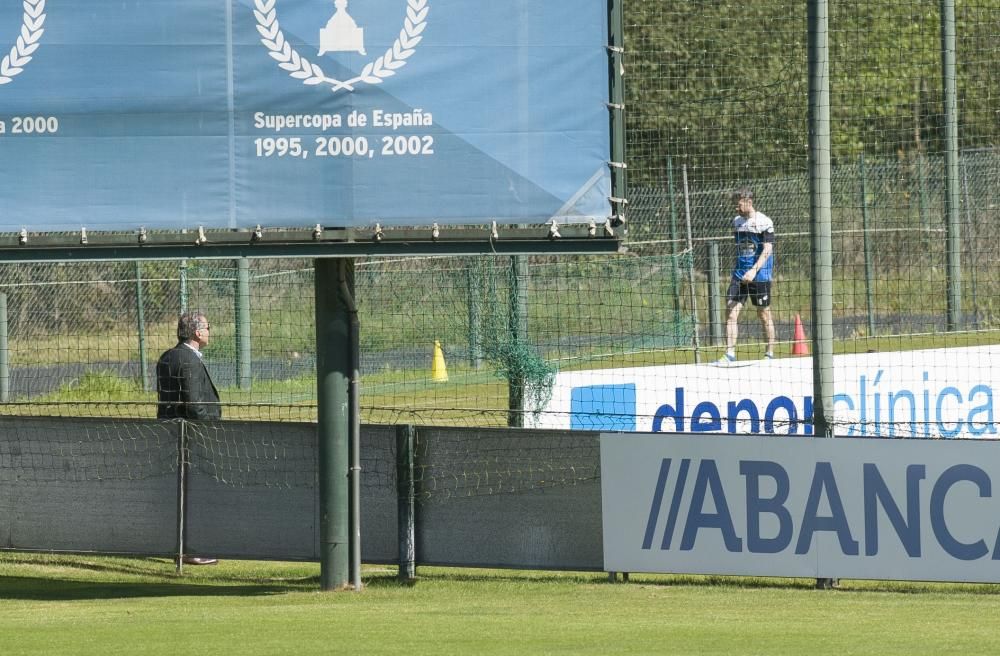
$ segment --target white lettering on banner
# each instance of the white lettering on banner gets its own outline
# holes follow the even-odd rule
[[[8,134],[15,135],[49,135],[59,133],[60,123],[58,117],[52,116],[38,115],[36,116],[15,116],[5,119],[0,119],[0,135]]]
[[[394,132],[406,127],[433,127],[433,115],[418,108],[409,113],[387,112],[376,108],[370,114],[354,109],[345,117],[340,114],[269,114],[262,112],[253,113],[253,129],[272,131],[276,136],[257,137],[253,141],[254,153],[257,157],[294,159],[356,157],[371,159],[378,157],[430,156],[435,154],[435,136],[427,134],[367,135],[349,134],[330,136],[314,136],[316,132],[325,132],[346,127],[352,130],[359,128],[388,129]],[[277,136],[284,130],[296,130],[311,133],[303,136]]]
[[[565,372],[556,376],[548,403],[527,416],[532,427],[664,432],[753,433],[813,435],[812,361],[804,357],[755,362],[747,367],[731,368],[708,365],[685,365]],[[1000,369],[982,365],[1000,357],[1000,346],[975,347],[834,356],[834,414],[837,432],[848,436],[978,438],[998,436],[994,406],[994,390],[1000,386]]]
[[[343,117],[339,114],[301,114],[271,115],[256,111],[254,115],[254,129],[268,129],[280,132],[285,129],[313,129],[325,132],[330,129],[343,127]]]
[[[432,115],[418,108],[408,113],[388,113],[377,109],[372,112],[372,125],[375,127],[385,127],[390,128],[395,131],[402,127],[416,126],[423,127],[434,125]]]
[[[995,444],[986,441],[876,440],[843,438],[798,440],[776,437],[720,436],[710,440],[694,435],[615,434],[601,435],[601,471],[605,569],[609,571],[627,571],[889,579],[1000,582],[1000,489],[995,496],[993,487],[1000,484],[1000,455]]]

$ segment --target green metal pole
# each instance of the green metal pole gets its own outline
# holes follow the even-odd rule
[[[349,444],[350,414],[349,383],[351,371],[349,310],[340,291],[340,264],[337,259],[324,258],[315,260],[315,292],[318,422],[320,537],[321,589],[338,590],[347,586],[349,578]],[[346,264],[349,289],[354,290],[354,260],[349,258]]]
[[[870,220],[868,208],[866,182],[866,170],[864,152],[859,157],[860,190],[863,227],[863,245],[865,268],[865,278],[866,300],[868,323],[868,337],[875,337],[874,282],[874,275],[873,258],[870,231]]]
[[[833,386],[833,325],[831,147],[828,1],[824,0],[809,0],[808,5],[808,40],[809,102],[808,119],[809,141],[811,244],[813,290],[812,294],[813,336],[813,393],[815,434],[820,437],[832,437],[834,425]]]
[[[8,306],[6,293],[0,293],[0,402],[5,403],[9,402],[10,398],[10,383],[8,329]]]
[[[187,430],[188,422],[182,419],[177,425],[178,434],[177,449],[177,489],[176,498],[177,502],[176,549],[175,567],[178,574],[183,573],[183,564],[186,547],[186,522],[188,478],[187,478],[190,456],[188,451]]]
[[[693,237],[687,171],[687,167],[685,163],[682,167],[682,182],[685,206],[687,249],[689,253],[689,263],[688,272],[691,303],[692,329],[692,339],[695,363],[700,363],[701,359],[700,353],[699,324],[695,276]]]
[[[959,215],[960,202],[959,179],[959,154],[958,145],[956,63],[956,25],[954,0],[941,0],[941,44],[943,91],[945,122],[946,180],[945,206],[947,229],[946,245],[948,317],[948,331],[961,330],[963,325],[961,284],[962,280],[960,224]]]
[[[667,179],[670,214],[670,244],[672,259],[671,265],[672,273],[670,287],[670,295],[673,306],[674,345],[681,344],[680,290],[679,278],[680,272],[677,255],[678,248],[677,211],[677,202],[672,161],[672,157],[667,155]]]
[[[187,313],[189,301],[188,294],[188,268],[187,259],[182,259],[180,265],[180,303],[181,313]]]
[[[508,426],[513,427],[523,427],[525,404],[525,389],[526,381],[523,370],[525,364],[517,357],[522,348],[527,348],[528,338],[527,294],[528,276],[527,260],[522,256],[511,256],[510,273],[509,329],[512,343],[520,347],[508,357],[509,372],[508,376],[509,400]]]
[[[677,206],[675,192],[675,186],[672,160],[672,156],[667,156],[667,173],[668,195],[670,202],[670,231],[671,253],[676,256],[677,250],[677,237],[678,233],[677,224]]]
[[[139,363],[139,376],[141,380],[142,388],[143,392],[148,392],[150,388],[146,370],[147,357],[146,340],[146,332],[144,310],[144,302],[142,276],[142,262],[137,260],[135,264],[136,292],[136,304],[138,335]]]
[[[719,243],[712,240],[709,244],[708,308],[711,337],[711,344],[716,345],[724,343],[724,334],[721,308]]]
[[[624,43],[623,0],[608,0],[609,34],[609,94],[610,98],[609,113],[611,144],[610,153],[612,225],[616,225],[624,221],[627,193],[625,159],[625,116],[624,67],[623,61]]]
[[[252,383],[251,358],[252,360],[251,342],[250,289],[249,262],[248,258],[240,258],[237,262],[236,317],[237,365],[237,380],[239,389],[250,390]]]
[[[399,567],[398,578],[401,582],[412,583],[416,576],[415,519],[415,506],[414,455],[416,432],[414,425],[396,425],[397,481],[397,527]]]
[[[963,158],[961,163],[963,194],[963,203],[966,224],[971,232],[970,239],[970,244],[980,244],[978,227],[974,221],[971,211],[972,203],[969,190],[968,175],[968,165]],[[974,327],[978,328],[979,323],[978,318],[978,267],[974,266],[970,270],[970,298],[972,309],[972,319]],[[973,246],[973,261],[977,250]]]
[[[349,319],[349,344],[350,374],[348,391],[349,407],[349,493],[349,533],[350,537],[349,554],[349,576],[351,585],[356,592],[362,589],[361,575],[360,494],[360,326],[357,307],[354,298],[354,282],[353,269],[349,276],[347,260],[340,260],[339,277],[341,298],[347,308]]]
[[[923,233],[922,238],[926,247],[930,241],[929,234],[931,227],[929,215],[927,192],[926,169],[925,157],[922,151],[918,149],[917,154],[918,194],[919,209]]]
[[[468,354],[470,367],[478,370],[482,364],[482,353],[480,331],[480,300],[482,280],[478,258],[468,258],[467,277],[468,320],[469,324],[468,335]]]

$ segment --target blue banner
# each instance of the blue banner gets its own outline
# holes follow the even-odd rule
[[[607,2],[559,0],[482,3],[452,0],[26,0],[0,6],[0,123],[0,189],[5,205],[0,231],[52,231],[277,227],[521,223],[604,221],[610,212],[607,23]]]

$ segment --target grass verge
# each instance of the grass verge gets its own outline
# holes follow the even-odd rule
[[[274,654],[326,654],[335,652],[389,654],[660,654],[945,654],[992,654],[1000,651],[1000,637],[989,618],[1000,612],[1000,586],[845,582],[839,591],[815,591],[810,580],[633,575],[629,584],[609,584],[603,574],[420,568],[416,586],[397,585],[394,568],[366,568],[363,593],[318,593],[318,564],[226,561],[215,567],[188,567],[183,578],[176,575],[171,561],[165,559],[1,553],[0,562],[0,640],[4,654]]]

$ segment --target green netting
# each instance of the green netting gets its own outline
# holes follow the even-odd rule
[[[1000,217],[1000,124],[997,120],[1000,0],[962,0],[956,3],[959,164],[958,267],[950,263],[940,1],[830,2],[831,180],[809,180],[807,3],[789,0],[630,2],[625,3],[628,195],[627,255],[599,257],[545,257],[407,258],[357,261],[357,296],[362,322],[362,404],[365,421],[485,425],[509,425],[540,405],[554,373],[693,363],[720,355],[722,314],[733,254],[731,190],[751,185],[758,208],[774,220],[778,236],[772,308],[782,355],[787,355],[797,318],[813,336],[810,184],[829,181],[832,194],[833,326],[833,349],[839,354],[1000,343],[1000,276],[991,229]],[[152,416],[152,362],[173,341],[174,321],[183,307],[202,309],[212,318],[214,338],[205,356],[222,389],[227,417],[294,419],[315,417],[315,328],[312,262],[290,259],[251,261],[248,274],[249,325],[239,325],[239,264],[223,261],[106,264],[0,264],[0,290],[6,294],[8,340],[4,412]],[[763,333],[746,314],[740,324],[740,348],[759,358]],[[958,327],[949,325],[950,294],[958,285],[964,318]],[[691,374],[708,387],[715,382],[710,369]],[[992,362],[972,362],[987,377]],[[436,363],[435,343],[440,345],[444,369]],[[654,382],[670,392],[672,379]]]
[[[366,421],[415,420],[503,425],[520,422],[521,414],[544,405],[554,374],[561,369],[652,361],[674,349],[690,347],[695,320],[678,294],[684,290],[680,277],[689,274],[691,258],[685,254],[636,257],[483,257],[374,260],[357,263],[356,290],[362,328],[361,347]],[[306,419],[315,417],[316,389],[315,373],[314,280],[311,261],[285,260],[249,261],[247,283],[250,324],[239,325],[240,288],[237,262],[81,263],[0,265],[0,289],[7,308],[7,382],[4,412],[17,413],[146,417],[155,415],[155,360],[175,342],[176,318],[183,309],[197,309],[209,316],[213,329],[205,360],[222,392],[226,418]],[[442,347],[448,381],[434,380],[434,343]],[[249,333],[250,352],[239,349],[241,332]]]

